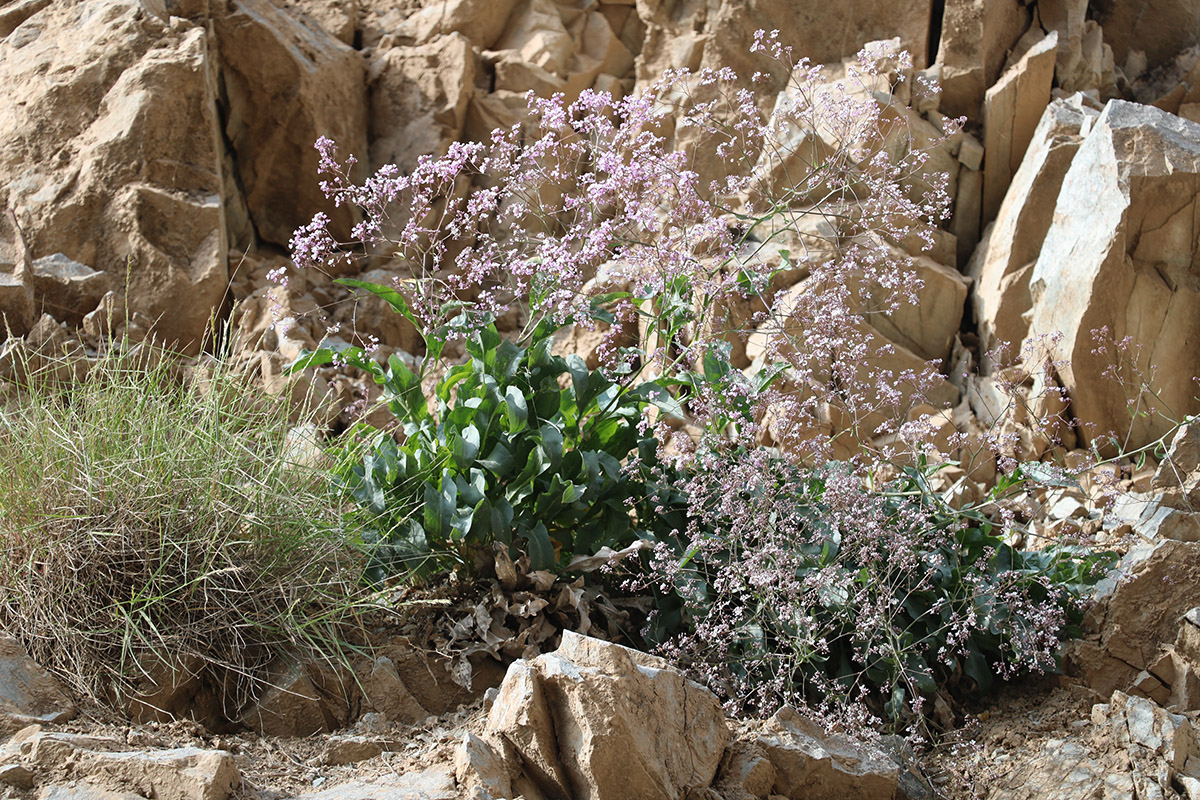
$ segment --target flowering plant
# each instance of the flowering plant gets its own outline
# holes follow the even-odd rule
[[[374,289],[423,331],[428,349],[420,375],[377,363],[363,350],[340,356],[375,375],[405,426],[405,445],[377,435],[348,476],[350,489],[406,543],[469,540],[484,523],[491,538],[524,548],[540,565],[566,567],[563,549],[623,543],[635,535],[657,545],[637,586],[654,590],[662,603],[648,631],[739,705],[764,708],[806,696],[810,688],[841,698],[872,686],[890,714],[928,694],[938,676],[984,685],[993,673],[1045,668],[1067,622],[1067,605],[1088,566],[1071,552],[1025,555],[1002,543],[1000,523],[938,501],[923,469],[895,463],[900,448],[928,452],[927,427],[905,422],[907,412],[943,383],[935,361],[895,366],[896,347],[881,335],[921,290],[910,252],[932,247],[950,205],[949,176],[935,168],[938,149],[959,131],[956,121],[927,122],[906,101],[937,88],[917,79],[907,55],[885,44],[866,49],[836,82],[761,31],[752,48],[772,65],[745,85],[731,70],[671,71],[640,93],[623,99],[588,90],[575,99],[530,97],[527,118],[483,142],[453,143],[443,155],[423,157],[409,173],[387,164],[359,185],[329,140],[318,141],[325,193],[364,212],[349,242],[337,242],[322,214],[296,233],[291,246],[298,266],[341,268],[354,257],[401,266],[409,277]],[[538,439],[523,457],[555,444],[536,481],[509,483],[493,447],[517,448],[521,404],[538,406]],[[592,370],[548,356],[548,334],[564,324],[604,333]],[[600,451],[621,465],[620,478],[580,506],[571,469]],[[602,506],[620,532],[607,537],[549,536],[553,517],[565,508],[585,517]],[[443,366],[436,416],[426,409],[421,378],[453,339],[465,340],[470,364]],[[620,439],[601,443],[576,423],[606,424],[615,409]],[[297,366],[332,360],[333,352],[305,356]],[[570,388],[549,385],[570,372]],[[476,480],[474,460],[492,473]],[[605,395],[601,412],[584,402]],[[503,343],[500,327],[523,345]]]

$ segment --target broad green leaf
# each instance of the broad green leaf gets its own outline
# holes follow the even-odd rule
[[[472,424],[463,428],[460,433],[454,435],[451,446],[453,458],[456,466],[461,471],[468,469],[474,463],[479,451],[480,443],[480,434],[477,428]]]
[[[518,386],[509,385],[505,391],[505,404],[508,434],[514,434],[519,433],[525,429],[528,421],[528,408],[525,396]]]
[[[432,483],[426,483],[424,490],[424,505],[423,509],[424,527],[426,533],[440,539],[446,538],[450,532],[450,523],[456,508],[457,491],[453,480],[445,480],[441,491]]]
[[[341,278],[335,282],[349,287],[363,289],[384,300],[395,312],[400,314],[412,324],[420,333],[423,329],[422,325],[412,312],[407,300],[395,288],[362,280],[346,278]]]
[[[514,460],[512,453],[504,444],[497,442],[490,452],[483,459],[479,459],[477,463],[501,479],[507,476],[513,468]]]
[[[526,535],[530,560],[530,565],[533,570],[547,570],[553,568],[556,561],[554,547],[544,523],[538,522]]]
[[[550,468],[557,470],[561,463],[564,451],[564,441],[562,432],[554,425],[548,422],[539,427],[540,440],[548,459]]]

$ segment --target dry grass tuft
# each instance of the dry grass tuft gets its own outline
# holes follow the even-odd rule
[[[155,664],[206,663],[236,688],[239,701],[256,688],[266,664],[283,651],[329,652],[338,647],[355,607],[361,563],[348,541],[322,471],[296,462],[286,406],[252,392],[218,368],[199,392],[188,385],[168,358],[136,365],[113,349],[79,379],[66,384],[50,380],[55,364],[29,369],[0,411],[0,584],[0,629],[19,638],[39,661],[63,676],[77,692],[99,698],[127,697]]]

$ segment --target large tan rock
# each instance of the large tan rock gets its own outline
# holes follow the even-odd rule
[[[987,91],[984,98],[985,160],[982,210],[984,224],[994,219],[1045,109],[1049,102],[1054,73],[1058,33],[1053,31],[1035,43]]]
[[[881,296],[868,299],[868,305],[860,311],[875,329],[889,340],[910,350],[922,359],[940,362],[950,356],[952,345],[961,325],[969,283],[962,274],[925,256],[911,258],[911,273],[920,283],[917,302],[902,301],[899,307],[886,313],[873,313],[870,305],[880,306],[891,298]]]
[[[67,721],[75,716],[76,707],[61,684],[28,656],[24,648],[14,639],[0,636],[0,737],[9,735],[21,728],[34,723],[55,723]]]
[[[1071,739],[1048,739],[1034,749],[1024,748],[1003,755],[1007,763],[998,780],[992,782],[987,795],[989,800],[1075,800],[1079,798],[1141,798],[1196,797],[1200,791],[1200,762],[1196,734],[1188,717],[1168,712],[1150,700],[1115,691],[1108,702],[1092,707],[1091,725],[1078,730]]]
[[[1101,90],[1107,99],[1115,94],[1114,62],[1112,48],[1104,42],[1103,30],[1098,22],[1086,17],[1088,0],[1042,0],[1037,7],[1043,28],[1057,33],[1058,37],[1055,71],[1056,85],[1065,92]]]
[[[1166,504],[1181,510],[1200,512],[1200,420],[1192,419],[1180,426],[1171,439],[1169,448],[1157,467],[1151,483],[1151,490],[1162,494]]]
[[[376,56],[369,68],[371,108],[370,130],[371,142],[370,160],[373,170],[387,164],[394,164],[410,172],[421,155],[441,155],[462,134],[468,105],[472,97],[477,64],[470,42],[463,34],[451,33],[421,46],[391,48]]]
[[[560,649],[528,661],[518,661],[511,667],[490,712],[485,736],[509,751],[510,771],[530,777],[546,797],[596,800],[636,797],[648,800],[681,798],[691,789],[702,790],[713,783],[729,734],[720,704],[711,692],[681,676],[659,659],[609,643],[565,631]]]
[[[983,352],[1005,342],[1018,348],[1027,333],[1028,324],[1021,316],[1030,310],[1029,277],[1051,223],[1060,187],[1075,153],[1098,113],[1087,105],[1082,96],[1077,95],[1068,100],[1055,100],[1045,110],[996,216],[968,264],[967,273],[973,280],[972,303]]]
[[[522,61],[532,64],[552,74],[562,76],[566,73],[568,63],[575,49],[575,44],[555,3],[551,0],[521,0],[514,11],[505,32],[496,43],[495,50],[514,50]]]
[[[752,4],[732,0],[710,3],[706,9],[683,14],[681,6],[661,0],[637,0],[638,15],[647,25],[646,39],[638,62],[638,80],[652,80],[666,67],[732,67],[746,77],[763,68],[776,75],[781,89],[783,74],[765,58],[748,53],[756,30],[778,30],[781,43],[793,47],[796,58],[807,57],[814,63],[832,64],[857,53],[864,43],[898,37],[918,67],[924,66],[928,49],[932,3],[928,0],[897,3],[881,0],[838,0],[818,4],[801,0],[773,0]]]
[[[492,49],[505,32],[507,22],[518,0],[441,0],[426,6],[405,20],[401,32],[419,44],[427,43],[441,35],[452,33],[461,33],[474,45],[483,49]]]
[[[1191,0],[1092,0],[1090,10],[1103,28],[1104,38],[1111,46],[1116,63],[1124,63],[1129,51],[1143,51],[1151,67],[1163,65],[1183,49],[1193,46],[1200,37],[1200,6]]]
[[[299,796],[296,800],[459,800],[462,796],[456,789],[453,770],[438,764],[419,771],[411,771],[399,776],[394,776],[371,782],[356,780],[340,783],[327,789]]]
[[[73,261],[60,252],[34,260],[32,264],[32,279],[37,303],[44,312],[52,314],[55,318],[73,324],[80,324],[84,316],[96,309],[104,295],[109,292],[111,283],[110,276],[106,273],[97,271],[86,265]]]
[[[57,253],[110,276],[111,284],[126,287],[130,308],[156,321],[159,336],[193,351],[197,350],[212,311],[225,294],[227,271],[214,60],[204,28],[182,20],[168,21],[163,5],[149,0],[89,0],[48,5],[27,17],[0,46],[0,172],[0,178],[34,260]]]
[[[985,92],[999,78],[1009,52],[1029,26],[1029,12],[1019,0],[946,0],[936,63],[939,69],[941,86],[941,111],[951,117],[965,116],[975,122],[981,122]]]
[[[765,723],[763,732],[757,739],[757,743],[776,770],[771,793],[791,798],[824,797],[845,800],[874,800],[894,797],[899,781],[899,766],[882,752],[842,735],[828,734],[811,720],[790,707],[784,707]]]
[[[1066,662],[1068,670],[1099,695],[1106,696],[1117,690],[1128,690],[1141,672],[1154,670],[1161,656],[1161,647],[1175,642],[1179,636],[1180,619],[1196,604],[1194,588],[1200,580],[1200,543],[1166,539],[1153,544],[1142,544],[1130,551],[1114,575],[1099,585],[1099,601],[1089,614],[1088,628],[1094,632],[1089,638],[1068,645]]]
[[[227,800],[239,786],[241,776],[231,753],[221,750],[206,750],[194,747],[132,751],[123,741],[94,736],[42,731],[39,726],[33,726],[18,733],[5,747],[7,761],[16,763],[28,771],[37,783],[45,784],[45,795],[52,798],[56,787],[76,787],[99,793],[98,797],[111,797],[110,792],[135,792],[132,796],[152,797],[161,800]],[[72,796],[61,792],[57,796]]]
[[[286,13],[267,0],[230,0],[227,13],[216,14],[213,20],[221,60],[225,94],[225,134],[235,153],[238,177],[258,236],[270,242],[286,246],[296,227],[308,222],[317,210],[329,213],[335,235],[346,239],[355,216],[348,205],[336,208],[322,196],[317,177],[318,156],[312,144],[323,135],[338,143],[341,154],[365,155],[367,119],[363,56],[318,25],[306,25],[303,18]]]
[[[1030,335],[1061,333],[1060,355],[1068,361],[1062,368],[1063,385],[1071,395],[1073,412],[1084,424],[1083,435],[1090,438],[1111,430],[1130,447],[1140,447],[1168,432],[1170,423],[1155,413],[1132,421],[1124,390],[1104,375],[1118,354],[1096,351],[1092,332],[1105,325],[1117,342],[1129,335],[1142,352],[1129,354],[1159,398],[1156,402],[1176,416],[1196,411],[1194,376],[1200,372],[1200,351],[1194,346],[1200,331],[1200,289],[1194,276],[1200,263],[1197,194],[1200,190],[1200,126],[1155,108],[1111,100],[1078,150],[1062,185],[1052,221],[1030,279],[1033,308]]]
[[[296,16],[306,15],[319,26],[347,45],[354,46],[356,37],[359,31],[359,22],[360,4],[359,0],[283,0],[282,6]]]
[[[1127,750],[1136,797],[1164,797],[1174,793],[1174,787],[1182,782],[1191,783],[1187,796],[1195,796],[1195,790],[1200,788],[1200,749],[1195,732],[1188,718],[1165,710],[1150,700],[1115,691],[1109,703],[1095,706],[1092,715],[1093,723],[1105,726],[1112,743]]]
[[[4,209],[0,214],[0,340],[11,334],[18,337],[23,336],[32,328],[35,320],[33,289],[30,283],[32,267],[24,235],[12,210]]]

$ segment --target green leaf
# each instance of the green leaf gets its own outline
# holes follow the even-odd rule
[[[284,373],[290,375],[307,368],[324,366],[334,361],[334,353],[331,349],[321,348],[314,352],[304,348],[296,359],[284,367]]]
[[[564,440],[562,432],[554,425],[548,422],[539,427],[540,439],[548,460],[548,467],[557,471],[561,463],[564,451]]]
[[[383,383],[384,393],[394,414],[397,405],[403,413],[396,416],[409,421],[419,421],[429,416],[427,405],[421,386],[420,378],[406,366],[398,355],[394,354],[389,357]]]
[[[1075,478],[1063,470],[1041,462],[1024,462],[1019,465],[1019,469],[1022,475],[1044,486],[1060,488],[1082,488]]]
[[[497,442],[487,456],[477,461],[479,465],[490,471],[498,478],[502,479],[510,473],[513,467],[514,461],[512,453],[503,443]]]
[[[576,354],[569,354],[565,359],[567,368],[571,375],[574,390],[578,405],[581,411],[586,407],[587,400],[583,399],[586,393],[590,372],[584,359]]]
[[[509,385],[505,391],[505,404],[507,424],[507,429],[510,434],[515,434],[524,430],[527,426],[529,412],[524,393],[517,386]]]
[[[702,363],[705,380],[712,384],[720,384],[728,375],[731,369],[729,358],[731,346],[728,342],[715,342],[706,348],[703,356]]]
[[[452,479],[445,479],[441,491],[432,483],[425,484],[423,514],[425,531],[427,535],[443,540],[449,536],[451,520],[456,509],[457,487]]]
[[[488,498],[484,497],[475,504],[472,514],[472,526],[469,532],[469,540],[473,542],[488,542],[493,532],[493,519],[494,509]]]
[[[530,560],[530,565],[533,570],[547,570],[553,568],[556,561],[554,547],[544,524],[538,522],[526,535]]]
[[[435,394],[443,407],[448,407],[450,402],[452,390],[459,383],[471,375],[474,370],[471,364],[462,364],[454,366],[446,373],[438,383]]]
[[[486,367],[490,363],[495,364],[495,351],[501,344],[502,338],[493,325],[489,325],[476,331],[473,336],[467,339],[465,346],[467,353]]]
[[[511,504],[505,498],[499,498],[491,505],[490,520],[490,527],[493,535],[497,539],[507,544],[511,544],[512,538],[512,525],[515,513]]]
[[[984,692],[989,691],[994,681],[993,672],[985,657],[978,649],[973,647],[967,654],[963,667],[964,673]]]
[[[421,323],[412,312],[408,302],[395,288],[383,285],[351,278],[341,278],[334,282],[350,287],[362,289],[382,299],[396,312],[412,323],[419,333],[423,329]]]
[[[452,456],[456,466],[461,472],[467,469],[474,463],[479,451],[480,443],[480,435],[478,429],[473,425],[468,425],[459,433],[454,435],[451,446]]]
[[[651,381],[639,385],[635,390],[636,395],[644,398],[652,403],[667,415],[681,419],[686,419],[686,413],[681,403],[666,389],[659,382]]]

